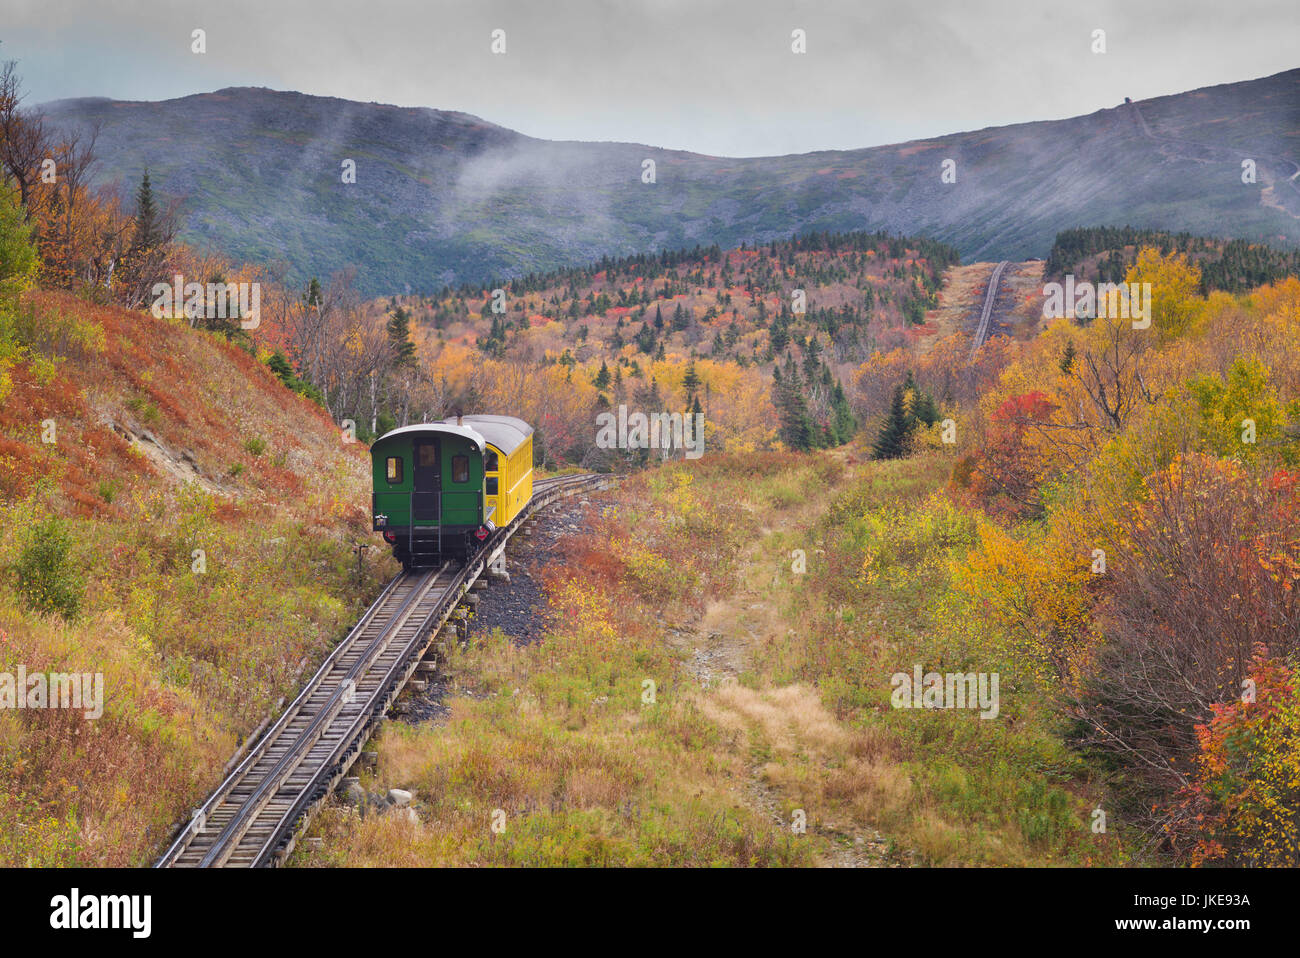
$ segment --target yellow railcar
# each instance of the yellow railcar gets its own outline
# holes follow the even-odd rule
[[[484,457],[485,491],[485,518],[499,528],[513,520],[531,499],[533,488],[533,428],[518,418],[492,415],[470,415],[462,417],[463,424],[479,433],[487,441]]]

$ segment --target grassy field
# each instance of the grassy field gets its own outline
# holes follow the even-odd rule
[[[371,792],[397,787],[413,791],[415,813],[363,814],[343,804],[329,806],[312,828],[324,844],[295,858],[300,865],[906,865],[1117,864],[1127,857],[1118,837],[1091,832],[1090,815],[1101,790],[1063,747],[1043,693],[1002,652],[950,583],[975,535],[973,519],[948,500],[944,488],[951,465],[938,452],[895,463],[858,462],[848,453],[802,457],[772,452],[670,465],[623,482],[595,532],[568,542],[569,560],[550,573],[547,586],[555,624],[544,640],[519,648],[499,633],[452,652],[445,667],[453,692],[447,722],[421,725],[387,724],[378,739],[378,764],[361,782]],[[995,721],[969,711],[891,709],[891,674],[924,669],[1001,671],[1001,706]]]

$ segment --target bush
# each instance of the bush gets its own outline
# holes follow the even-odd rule
[[[1194,865],[1221,862],[1235,866],[1293,867],[1300,863],[1300,674],[1268,657],[1268,647],[1259,644],[1249,683],[1254,694],[1240,701],[1215,706],[1212,720],[1196,729],[1200,748],[1193,782],[1185,791],[1186,807],[1195,812],[1195,828],[1186,828],[1186,834],[1172,836],[1195,844],[1190,856]]]
[[[0,290],[21,290],[31,283],[37,267],[37,255],[32,240],[32,229],[24,220],[24,212],[21,206],[7,196],[0,196]]]
[[[1110,569],[1123,571],[1105,578],[1106,592],[1095,613],[1104,641],[1095,655],[1076,710],[1081,741],[1115,772],[1126,815],[1153,835],[1190,827],[1188,809],[1166,811],[1161,806],[1182,787],[1199,749],[1196,726],[1209,720],[1219,706],[1238,701],[1258,642],[1282,662],[1300,653],[1294,622],[1300,619],[1300,537],[1296,532],[1300,509],[1299,476],[1279,472],[1266,482],[1236,464],[1200,454],[1185,455],[1147,482],[1147,501],[1131,506],[1119,526],[1123,535],[1104,545]]]
[[[291,364],[281,351],[276,350],[266,361],[267,365],[285,387],[315,402],[323,408],[326,406],[323,394],[318,388],[297,376]]]
[[[158,406],[152,401],[137,395],[129,398],[126,402],[126,406],[138,416],[143,425],[154,426],[159,423],[161,416]]]
[[[61,520],[50,518],[34,527],[15,567],[18,592],[31,609],[44,613],[57,613],[69,620],[75,618],[81,605],[85,583],[72,558],[72,537]]]
[[[1211,451],[1222,457],[1252,460],[1264,452],[1277,452],[1288,465],[1295,466],[1300,460],[1300,454],[1288,433],[1288,418],[1293,418],[1299,409],[1294,401],[1287,409],[1279,401],[1267,366],[1257,358],[1237,357],[1223,379],[1213,374],[1197,377],[1189,381],[1188,390],[1196,403],[1199,416],[1199,429]],[[1246,438],[1245,424],[1252,423],[1254,435]]]
[[[36,253],[31,241],[31,232],[24,222],[22,208],[5,196],[0,196],[0,401],[6,397],[11,388],[10,368],[13,362],[21,353],[14,326],[14,313],[17,303],[17,294],[29,285],[36,269]]]

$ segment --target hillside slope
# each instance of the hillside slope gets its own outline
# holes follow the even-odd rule
[[[363,446],[341,442],[340,432],[317,406],[285,389],[259,360],[213,335],[143,313],[90,305],[69,295],[36,290],[15,307],[0,302],[0,637],[0,672],[102,674],[103,716],[60,708],[0,710],[0,865],[145,864],[199,799],[216,784],[231,753],[349,624],[391,561],[370,559],[359,582],[354,542],[370,540],[366,512],[367,467]]]
[[[185,198],[185,238],[250,261],[284,260],[296,282],[353,264],[364,268],[358,281],[367,293],[421,292],[612,256],[717,243],[725,248],[817,230],[886,230],[927,236],[957,246],[964,259],[1023,259],[1046,254],[1058,229],[1087,224],[1131,225],[1208,234],[1230,228],[1234,237],[1288,244],[1300,242],[1300,192],[1279,187],[1300,155],[1300,70],[1141,102],[1139,111],[1123,105],[1075,118],[986,129],[887,147],[732,160],[627,143],[552,142],[529,138],[464,114],[372,104],[240,87],[156,103],[79,98],[45,105],[51,119],[60,124],[100,123],[98,178],[129,190],[148,166],[156,189]],[[1259,161],[1259,183],[1242,185],[1239,158],[1254,153]],[[941,183],[941,162],[956,160],[957,183]],[[356,162],[356,183],[341,182],[345,159]],[[655,183],[641,182],[645,159],[655,160]]]

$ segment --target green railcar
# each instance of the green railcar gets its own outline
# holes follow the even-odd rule
[[[393,548],[395,557],[408,569],[447,557],[463,557],[476,551],[495,529],[511,521],[531,498],[532,428],[519,419],[497,416],[467,416],[399,428],[380,437],[371,447],[373,474],[373,526]],[[499,478],[509,463],[527,483],[512,478],[510,486],[517,494],[509,499],[498,493]]]

